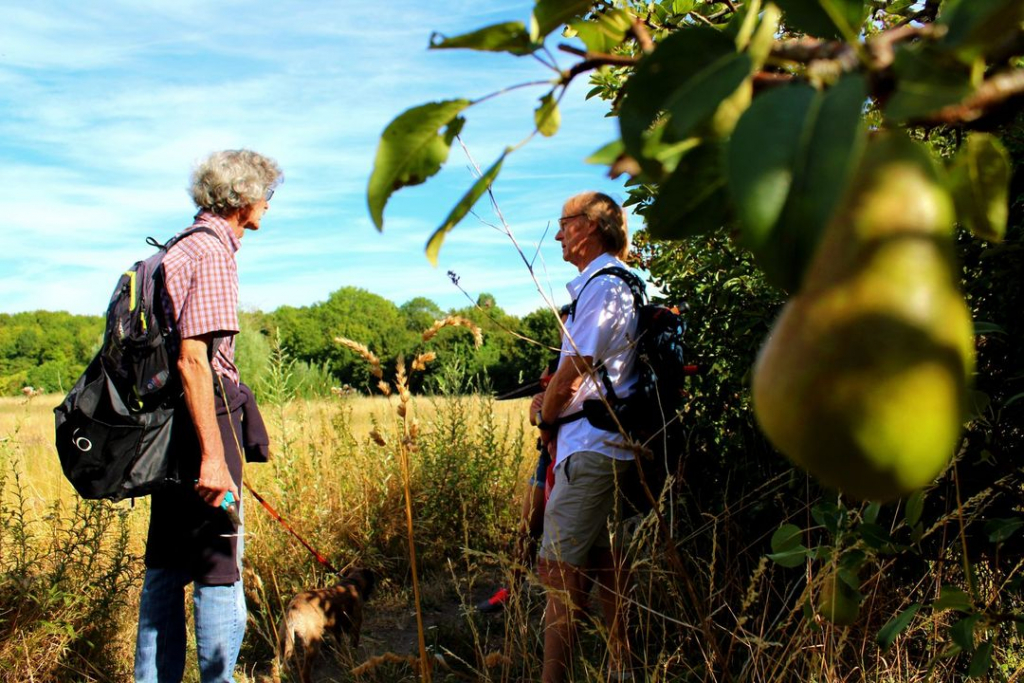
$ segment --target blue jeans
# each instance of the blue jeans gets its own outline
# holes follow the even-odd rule
[[[135,658],[135,681],[139,683],[180,683],[184,674],[186,642],[184,587],[193,582],[188,572],[176,569],[147,568],[141,595]],[[247,617],[242,578],[230,585],[211,585],[195,582],[193,588],[195,635],[201,683],[234,683],[233,672],[243,640]],[[239,536],[238,557],[241,563],[244,536]],[[244,525],[238,532],[243,533]]]

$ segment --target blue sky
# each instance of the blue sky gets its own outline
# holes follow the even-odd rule
[[[0,312],[40,309],[102,314],[119,271],[150,252],[145,236],[165,239],[190,223],[194,210],[186,191],[191,167],[214,149],[248,147],[277,159],[286,175],[258,234],[248,234],[238,255],[242,308],[272,310],[281,305],[310,305],[344,286],[358,286],[400,303],[422,294],[448,309],[468,303],[445,275],[453,269],[472,296],[489,291],[505,309],[521,315],[544,304],[508,238],[471,215],[447,237],[436,269],[423,256],[425,241],[473,181],[465,154],[455,144],[445,171],[429,183],[397,192],[386,210],[383,234],[371,225],[364,194],[380,132],[393,117],[414,104],[463,96],[474,99],[509,85],[551,77],[552,73],[531,58],[426,49],[432,31],[453,35],[504,20],[528,20],[532,2],[516,0],[361,3],[168,1],[6,2],[0,38]],[[508,158],[494,189],[503,215],[530,255],[550,224],[538,261],[538,276],[560,304],[567,300],[563,285],[576,271],[562,260],[553,238],[562,200],[579,191],[596,188],[624,200],[622,185],[582,159],[617,135],[605,103],[583,99],[589,87],[584,77],[571,87],[562,104],[563,131],[551,139],[538,138]],[[462,138],[482,168],[533,129],[532,110],[545,87],[512,91],[469,110]],[[557,35],[548,42],[563,69],[572,63],[570,56],[554,51]],[[483,200],[476,209],[485,222],[497,222]]]

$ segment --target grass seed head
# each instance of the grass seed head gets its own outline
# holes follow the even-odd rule
[[[370,371],[373,376],[379,379],[383,379],[383,373],[381,367],[380,361],[375,354],[370,351],[367,346],[343,337],[335,337],[335,342],[352,351],[367,361],[370,366]]]
[[[382,447],[387,447],[387,442],[383,435],[379,432],[377,428],[373,428],[369,433],[370,438],[378,445]]]
[[[474,340],[474,346],[478,348],[482,346],[483,340],[482,332],[478,326],[469,319],[459,316],[453,315],[437,321],[427,330],[423,334],[423,341],[428,341],[434,337],[440,329],[450,326],[459,326],[464,327],[472,333]]]
[[[411,367],[412,371],[418,371],[422,372],[426,370],[426,365],[436,359],[436,353],[432,352],[426,352],[418,355],[413,361]]]
[[[404,358],[400,355],[396,361],[396,372],[395,385],[401,394],[407,387],[407,383],[406,368]]]

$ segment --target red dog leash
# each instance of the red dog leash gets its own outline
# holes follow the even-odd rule
[[[314,556],[317,561],[333,574],[340,574],[340,572],[332,565],[328,559],[312,547],[302,536],[298,534],[278,512],[258,493],[251,486],[247,481],[243,481],[244,486],[265,509],[276,520],[290,533]]]
[[[256,491],[250,485],[247,481],[243,480],[243,485],[264,508],[315,557],[318,562],[333,574],[340,575],[339,571],[333,566],[327,558],[316,550],[284,520],[282,516]],[[239,457],[243,457],[244,451],[230,415],[231,411],[229,406],[228,411],[228,421]],[[222,398],[227,396],[220,374],[215,374],[220,387]],[[226,405],[228,400],[224,399]]]

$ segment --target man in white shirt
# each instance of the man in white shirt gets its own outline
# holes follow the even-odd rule
[[[585,418],[568,421],[555,428],[561,418],[577,415],[583,408],[583,401],[604,395],[603,372],[620,398],[630,394],[637,379],[634,346],[637,322],[633,294],[624,280],[613,275],[594,275],[609,267],[626,267],[622,260],[629,248],[625,215],[617,203],[606,195],[590,191],[571,198],[564,204],[556,238],[562,245],[563,259],[575,265],[581,273],[566,286],[574,301],[562,345],[562,360],[547,388],[540,411],[534,418],[540,427],[542,441],[557,439],[555,481],[545,514],[540,553],[540,574],[548,589],[543,677],[545,683],[565,681],[572,652],[574,606],[581,604],[583,570],[588,568],[598,583],[602,608],[609,635],[609,675],[620,679],[628,663],[623,604],[627,578],[618,556],[623,537],[617,530],[609,538],[607,521],[619,522],[618,484],[632,466],[633,455],[620,435],[593,427]]]

